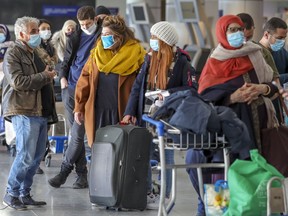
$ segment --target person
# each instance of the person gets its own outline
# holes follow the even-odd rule
[[[55,70],[59,72],[61,69],[61,65],[64,59],[64,53],[66,48],[66,44],[67,38],[71,36],[72,34],[76,29],[77,23],[73,20],[66,20],[61,30],[54,33],[51,40],[51,44],[53,45],[56,50],[57,55],[58,57],[58,61],[55,66]],[[57,74],[58,76],[53,80],[55,81],[54,86],[56,101],[62,101],[61,93],[61,89],[59,77],[59,73]]]
[[[101,40],[98,40],[97,45],[91,52],[87,62],[84,67],[76,87],[75,98],[75,120],[80,126],[84,120],[89,146],[93,144],[95,136],[95,132],[98,128],[119,123],[124,112],[129,96],[130,92],[138,71],[144,61],[144,57],[146,53],[139,40],[135,38],[133,31],[127,26],[124,19],[118,15],[111,15],[104,18],[102,25],[102,29]]]
[[[216,36],[219,43],[207,61],[199,79],[199,87],[198,91],[203,98],[219,106],[228,106],[237,114],[238,118],[244,122],[248,129],[249,135],[251,140],[250,149],[258,148],[261,153],[261,143],[260,130],[267,127],[268,114],[267,110],[273,110],[273,105],[270,99],[278,90],[276,86],[272,84],[273,78],[273,72],[270,66],[268,65],[263,57],[260,46],[252,42],[248,41],[244,44],[244,24],[238,16],[232,15],[225,15],[218,19],[216,26]],[[187,169],[194,188],[198,194],[198,216],[205,215],[204,204],[200,196],[197,178],[197,173],[193,172],[193,169]],[[189,163],[194,163],[196,158],[192,159]]]
[[[71,36],[72,34],[76,29],[76,27],[77,23],[73,20],[67,20],[63,25],[62,29],[54,33],[52,37],[51,42],[56,50],[57,56],[58,54],[59,63],[61,63],[64,59],[64,53],[66,48],[66,44],[67,38]],[[57,72],[57,68],[56,66],[56,70]]]
[[[285,39],[287,35],[287,25],[282,19],[275,17],[273,17],[267,21],[264,26],[263,31],[264,32],[262,37],[259,42],[262,46],[268,49],[271,53],[276,66],[280,75],[279,79],[282,87],[284,83],[288,82],[288,55],[287,51],[284,47],[285,41]]]
[[[255,28],[254,21],[250,14],[246,13],[240,13],[236,15],[242,20],[242,21],[244,25],[244,35],[246,43],[248,41],[252,41],[252,40],[254,33]]]
[[[2,84],[4,75],[3,70],[3,62],[4,56],[8,48],[9,47],[13,45],[14,43],[11,39],[9,30],[7,26],[3,24],[0,24],[0,101],[2,101]],[[7,146],[7,150],[10,151],[11,155],[14,155],[15,149],[15,144],[13,140],[14,139],[15,141],[15,137],[12,124],[9,122],[4,120],[5,140],[5,142],[4,142]],[[3,116],[0,117],[3,118]]]
[[[244,25],[244,36],[246,40],[247,41],[251,40],[253,42],[259,44],[262,48],[262,54],[267,64],[272,68],[273,72],[273,79],[276,83],[280,84],[279,77],[279,73],[274,61],[273,57],[269,49],[261,44],[261,42],[256,42],[252,40],[254,34],[254,30],[255,30],[253,18],[248,14],[246,13],[239,13],[241,14],[237,14],[237,15],[242,21]],[[283,120],[281,116],[282,116],[280,112],[284,112],[283,111],[280,105],[279,107],[280,102],[278,98],[279,97],[277,97],[272,100],[272,102],[273,104],[276,112],[277,118],[280,122]]]
[[[76,30],[68,39],[63,61],[59,73],[60,82],[62,91],[62,98],[64,103],[65,111],[68,121],[70,127],[71,135],[68,146],[65,152],[65,156],[61,166],[60,173],[54,177],[49,179],[48,182],[51,186],[57,188],[66,182],[67,178],[75,166],[77,178],[73,186],[74,189],[88,188],[87,173],[87,162],[85,156],[85,150],[84,139],[85,131],[84,124],[80,125],[74,122],[74,111],[75,97],[74,99],[76,85],[84,65],[88,58],[97,38],[101,35],[102,26],[95,24],[95,9],[91,6],[83,6],[77,10],[77,19],[81,28]]]
[[[2,103],[3,111],[3,115],[6,120],[12,121],[16,134],[16,145],[17,153],[10,170],[6,192],[3,200],[3,204],[17,210],[25,210],[27,205],[46,205],[45,201],[36,201],[32,198],[30,193],[34,175],[44,155],[45,151],[47,136],[47,123],[54,123],[58,120],[54,117],[55,104],[51,96],[52,91],[52,80],[56,73],[54,70],[49,70],[49,68],[34,51],[40,44],[41,40],[38,28],[39,20],[35,18],[25,16],[17,19],[14,26],[16,39],[15,45],[8,49],[5,55],[3,63],[4,78],[3,83],[3,99]]]
[[[163,21],[155,24],[150,28],[151,37],[150,42],[151,52],[146,55],[145,61],[135,82],[134,83],[124,115],[122,122],[136,124],[145,127],[145,123],[141,120],[142,114],[147,113],[151,106],[150,102],[144,98],[145,92],[158,89],[167,90],[171,93],[193,87],[196,87],[195,69],[190,65],[190,57],[179,48],[176,45],[178,41],[178,36],[177,31],[169,22]],[[149,169],[148,182],[147,209],[158,209],[159,205],[159,199],[152,194],[151,169]],[[172,175],[171,170],[167,170],[167,175],[166,198],[170,198],[171,186],[171,181]],[[173,150],[166,150],[166,164],[174,164],[174,154]],[[163,102],[163,95],[159,95],[159,100]]]
[[[40,46],[36,48],[36,51],[39,56],[44,62],[47,65],[49,65],[50,69],[55,69],[55,66],[58,60],[57,52],[56,51],[51,42],[52,33],[51,32],[51,24],[48,20],[44,19],[39,19],[39,24],[38,29],[39,27],[39,33],[41,40]],[[44,172],[40,165],[36,171],[36,174],[43,174]],[[44,157],[48,154],[49,150],[49,146],[50,144],[47,138],[46,149],[46,151]],[[47,130],[49,131],[50,130],[50,126],[48,124]]]

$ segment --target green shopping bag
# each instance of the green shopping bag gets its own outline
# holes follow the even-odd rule
[[[282,178],[285,178],[278,170],[271,165],[267,163],[265,159],[258,153],[258,150],[250,150],[251,161],[237,160],[231,165],[228,171],[228,181],[230,193],[230,201],[228,209],[223,216],[266,216],[267,212],[267,193],[266,188],[268,180],[272,177],[275,176]],[[280,187],[280,185],[275,184],[274,187]]]

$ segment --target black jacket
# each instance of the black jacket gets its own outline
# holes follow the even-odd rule
[[[68,81],[68,78],[70,67],[73,63],[75,59],[78,48],[79,48],[82,30],[78,24],[76,31],[68,38],[67,37],[66,49],[64,54],[64,58],[62,64],[61,63],[61,68],[59,72],[59,78],[65,77]],[[96,38],[97,38],[100,36],[102,29],[101,25],[97,25],[96,32],[95,30]],[[96,40],[95,43],[96,45]]]

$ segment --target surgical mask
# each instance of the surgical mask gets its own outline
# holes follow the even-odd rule
[[[227,38],[228,42],[231,47],[238,48],[242,46],[245,40],[244,33],[241,31],[237,31],[237,32],[229,34],[227,34]]]
[[[40,37],[44,40],[48,40],[51,36],[52,35],[50,30],[40,30],[39,33]]]
[[[284,46],[285,40],[283,39],[276,39],[275,43],[274,44],[270,44],[270,46],[273,52],[274,51],[278,51]]]
[[[41,42],[41,38],[39,34],[33,34],[35,35],[30,35],[30,38],[28,42],[27,43],[29,46],[30,47],[33,49],[37,48],[40,44]]]
[[[86,34],[88,35],[92,35],[96,30],[96,26],[94,22],[88,29],[83,29],[81,26],[82,31]]]
[[[158,39],[150,39],[150,48],[151,46],[152,50],[157,51],[159,50],[159,44]]]
[[[6,39],[6,37],[4,33],[0,33],[0,43],[3,43]]]
[[[101,38],[104,49],[108,49],[113,46],[115,42],[113,36],[114,35],[108,35],[106,36],[101,36]]]

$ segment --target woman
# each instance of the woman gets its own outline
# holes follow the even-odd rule
[[[145,123],[141,119],[143,113],[147,113],[151,105],[150,101],[146,100],[144,96],[146,91],[162,89],[163,90],[167,90],[171,93],[180,90],[191,88],[192,86],[196,87],[197,85],[195,77],[195,71],[190,62],[190,57],[175,45],[178,41],[178,35],[176,30],[169,22],[158,22],[152,26],[150,31],[151,35],[150,44],[152,51],[145,56],[145,61],[133,86],[122,122],[136,124],[145,127]],[[149,179],[147,203],[147,209],[158,209],[159,204],[155,201],[154,197],[151,193],[151,176]],[[167,180],[166,198],[169,198],[171,189],[171,170],[167,170]],[[174,153],[170,150],[166,150],[166,164],[174,164]],[[163,96],[159,94],[159,101],[163,100]],[[148,175],[151,175],[150,170]]]
[[[243,24],[239,17],[231,15],[227,15],[220,18],[217,23],[216,29],[216,35],[219,43],[206,63],[199,80],[199,92],[204,98],[214,102],[217,105],[225,105],[232,108],[249,129],[252,140],[254,140],[254,145],[250,148],[258,148],[261,153],[260,129],[267,128],[268,113],[267,110],[271,110],[271,101],[269,98],[273,96],[278,90],[276,86],[272,84],[273,74],[271,67],[267,65],[262,55],[260,46],[251,42],[243,43],[244,39]]]
[[[64,54],[66,46],[66,40],[76,29],[76,27],[77,23],[73,20],[67,20],[64,24],[61,30],[54,33],[52,37],[51,42],[55,48],[60,62],[62,62],[64,58]]]
[[[51,42],[52,33],[51,32],[51,25],[49,21],[44,19],[40,19],[39,26],[39,34],[41,38],[41,43],[39,47],[38,52],[39,53],[41,58],[43,59],[45,63],[51,67],[51,69],[55,69],[55,65],[57,64],[58,60],[57,52],[56,51]]]
[[[252,42],[248,41],[244,44],[244,25],[239,17],[232,15],[224,15],[216,22],[216,36],[219,43],[207,61],[204,67],[199,80],[199,87],[198,92],[206,99],[212,102],[216,105],[221,105],[230,107],[245,124],[247,126],[251,140],[250,149],[258,148],[261,153],[261,140],[260,133],[261,129],[268,127],[268,112],[274,109],[270,98],[278,91],[277,87],[272,84],[273,74],[271,67],[267,65],[263,57],[260,46]],[[207,160],[194,152],[186,157],[186,162],[191,163],[204,162],[202,161]],[[197,174],[191,169],[187,169],[189,175],[195,190],[199,193],[199,188],[197,178]],[[198,211],[199,216],[205,215],[204,205],[199,194]]]
[[[103,21],[101,39],[97,41],[97,45],[91,51],[91,53],[83,69],[76,86],[75,97],[75,105],[74,114],[75,120],[78,124],[82,124],[84,119],[86,132],[89,146],[92,146],[95,136],[95,132],[97,128],[118,123],[123,115],[133,83],[140,68],[144,60],[145,52],[138,39],[136,39],[132,30],[127,27],[123,17],[118,16],[107,16]]]

